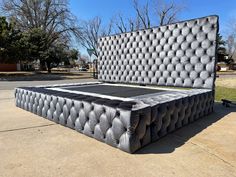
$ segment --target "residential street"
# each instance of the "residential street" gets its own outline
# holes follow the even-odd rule
[[[44,80],[40,81],[0,81],[0,90],[9,90],[13,89],[17,87],[32,86],[42,85],[59,84],[70,83],[85,82],[90,81],[88,82],[97,81],[93,79],[67,79],[65,80],[54,80],[42,81]]]

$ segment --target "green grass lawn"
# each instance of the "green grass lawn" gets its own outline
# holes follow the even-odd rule
[[[218,86],[216,88],[216,93],[215,98],[217,101],[221,101],[221,99],[226,99],[236,101],[236,88],[229,88]]]

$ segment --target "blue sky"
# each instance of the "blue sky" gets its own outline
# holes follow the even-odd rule
[[[183,4],[185,8],[179,16],[179,20],[183,20],[188,19],[200,17],[215,14],[220,17],[220,33],[226,37],[229,26],[229,22],[232,18],[236,18],[236,0],[179,0],[175,0],[174,2]],[[70,7],[74,15],[76,15],[78,19],[85,20],[91,19],[96,16],[101,16],[104,25],[108,23],[110,19],[119,13],[129,17],[133,15],[134,11],[132,5],[132,0],[70,0]],[[141,4],[147,1],[145,0],[140,0]]]

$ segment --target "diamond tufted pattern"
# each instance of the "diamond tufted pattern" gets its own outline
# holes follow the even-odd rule
[[[216,37],[218,26],[218,16],[209,16],[207,17],[201,18],[153,28],[110,36],[100,38],[98,46],[99,50],[99,55],[98,59],[99,63],[99,80],[107,82],[135,83],[142,84],[149,84],[167,86],[174,86],[200,88],[214,88],[215,72],[215,67]]]
[[[182,91],[160,95],[153,95],[152,97],[140,98],[142,102],[151,106],[151,137],[152,141],[155,141],[168,133],[169,133],[200,118],[209,114],[213,112],[214,98],[214,92],[207,90],[195,89],[193,90]]]
[[[66,86],[64,85],[58,85],[18,88],[15,89],[16,106],[65,126],[69,127],[79,132],[127,152],[132,153],[151,142],[155,141],[161,137],[191,122],[212,112],[214,104],[214,95],[216,36],[218,29],[218,16],[209,16],[206,17],[154,28],[111,36],[104,37],[99,40],[99,80],[107,82],[118,82],[142,84],[152,84],[156,85],[200,88],[202,89],[182,90],[163,92],[143,95],[129,98],[134,101],[124,101],[121,97],[118,101],[112,98],[108,99],[101,95],[99,97],[83,94],[79,94],[49,89]],[[86,83],[82,84],[68,84],[67,86],[83,85],[83,87],[95,83]]]
[[[131,110],[130,102],[117,102],[111,99],[109,105],[107,105],[108,100],[99,98],[89,98],[85,96],[84,99],[79,98],[79,100],[74,97],[72,100],[73,95],[64,93],[62,98],[57,92],[44,89],[26,88],[17,88],[15,93],[16,101],[16,106],[60,124],[76,130],[79,132],[127,152],[133,152],[145,145],[151,142],[150,131],[151,133],[150,125],[151,121],[150,108],[140,104],[136,104],[140,109],[135,109]]]
[[[210,90],[198,89],[173,91],[160,94],[151,94],[135,97],[133,102],[122,101],[99,98],[83,95],[55,91],[44,88],[30,87],[28,88],[17,88],[15,92],[16,102],[16,106],[60,124],[74,129],[79,132],[127,152],[131,153],[169,133],[191,122],[212,112],[214,103],[214,92]]]

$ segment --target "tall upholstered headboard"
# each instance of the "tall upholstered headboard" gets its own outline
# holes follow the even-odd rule
[[[142,84],[150,84],[164,86],[172,86],[196,88],[201,88],[214,89],[216,57],[216,40],[218,29],[218,16],[209,16],[201,18],[185,21],[163,26],[131,32],[113,35],[100,38],[98,42],[98,49],[99,53],[98,62],[98,80],[105,82],[129,83]]]

